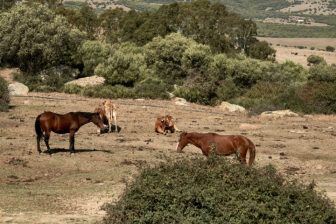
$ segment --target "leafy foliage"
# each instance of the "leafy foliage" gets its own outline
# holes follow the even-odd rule
[[[247,54],[253,58],[259,59],[262,60],[266,60],[275,61],[275,55],[276,51],[272,48],[269,45],[266,41],[260,41],[262,42],[257,42],[252,45],[249,50],[249,53]]]
[[[119,84],[132,87],[138,81],[143,80],[146,76],[147,67],[145,61],[144,55],[141,53],[140,49],[132,44],[123,44],[117,49],[115,51],[107,60],[97,66],[95,70],[95,75],[103,76],[108,84],[115,85]]]
[[[9,106],[10,99],[9,95],[8,84],[4,78],[0,77],[0,111],[7,111]]]
[[[335,51],[335,47],[329,46],[327,46],[326,49],[326,51],[330,52],[334,52]]]
[[[107,216],[103,223],[237,223],[332,223],[336,221],[336,211],[331,202],[327,197],[316,192],[313,184],[306,186],[296,182],[290,183],[284,180],[271,165],[261,168],[250,168],[237,164],[230,164],[225,158],[212,155],[207,161],[202,158],[180,160],[173,163],[162,164],[158,167],[145,169],[129,188],[119,202],[107,206]]]
[[[84,67],[84,71],[83,71],[85,76],[93,74],[96,67],[101,63],[102,63],[108,59],[108,58],[112,53],[112,47],[99,41],[93,41],[89,40],[84,42],[78,50],[77,59],[78,60],[83,63]]]
[[[9,13],[2,13],[0,16],[0,61],[7,63],[13,66],[18,66],[24,71],[31,73],[56,65],[63,64],[71,64],[71,56],[76,50],[76,45],[80,43],[82,36],[75,30],[70,29],[68,24],[64,17],[58,16],[52,11],[45,6],[37,4],[30,6],[20,4],[10,9]]]
[[[309,57],[308,55],[307,61],[309,65],[313,65],[322,64],[320,63],[326,64],[326,62],[324,58],[320,56],[316,55],[310,55]]]
[[[216,52],[226,52],[238,50],[242,50],[247,51],[251,45],[256,42],[256,27],[255,23],[249,20],[245,20],[241,17],[235,14],[228,12],[223,4],[217,3],[212,4],[207,0],[197,0],[190,3],[175,3],[161,6],[156,12],[138,12],[132,11],[125,13],[118,10],[110,10],[101,15],[101,26],[104,28],[107,39],[111,41],[119,41],[123,42],[128,41],[143,45],[149,42],[154,38],[158,36],[164,36],[171,33],[179,32],[185,36],[191,38],[200,43],[209,45],[212,50]]]
[[[18,81],[23,83],[28,86],[28,88],[32,91],[50,92],[55,91],[62,91],[63,87],[65,83],[75,79],[78,75],[79,71],[68,66],[59,66],[55,67],[52,67],[48,69],[42,70],[42,71],[35,75],[29,75],[22,73],[17,73],[14,78]]]

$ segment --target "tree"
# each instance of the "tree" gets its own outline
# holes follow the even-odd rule
[[[125,18],[127,14],[127,12],[120,8],[115,8],[117,9],[110,9],[105,11],[100,15],[98,19],[103,32],[102,31],[102,35],[105,39],[105,40],[110,42],[111,43],[116,43],[120,40],[118,40],[120,33],[122,29],[122,23]]]
[[[69,25],[64,17],[58,16],[45,6],[39,4],[35,4],[31,7],[26,5],[21,4],[14,7],[7,13],[0,15],[0,53],[1,51],[0,60],[13,66],[18,66],[21,70],[29,73],[33,73],[58,64],[72,64],[73,55],[76,51],[78,46],[84,38],[84,34],[75,29],[70,29]]]

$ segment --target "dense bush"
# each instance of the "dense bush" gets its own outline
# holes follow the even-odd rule
[[[136,82],[143,80],[146,76],[147,72],[147,68],[144,56],[140,48],[135,46],[132,44],[123,44],[105,61],[97,66],[94,72],[96,75],[103,76],[108,84],[112,85],[116,85],[118,84],[126,86],[133,87]]]
[[[134,90],[136,98],[137,97],[150,98],[154,98],[165,99],[169,98],[168,91],[171,90],[170,86],[163,81],[158,79],[148,78],[136,84]]]
[[[0,77],[0,111],[7,111],[8,109],[10,100],[9,95],[8,84],[4,78]]]
[[[326,51],[330,52],[334,52],[335,50],[335,48],[331,46],[327,46],[326,49]]]
[[[324,64],[326,63],[325,59],[323,57],[316,55],[309,55],[307,59],[308,65],[315,65],[323,63]]]
[[[94,41],[88,40],[90,41],[86,41],[82,44],[78,50],[78,54],[76,56],[77,60],[81,62],[77,62],[79,63],[83,63],[84,67],[84,71],[83,72],[85,76],[93,75],[94,73],[95,68],[101,63],[105,62],[112,53],[112,49],[111,45],[102,43],[101,41]]]
[[[207,161],[203,158],[195,159],[186,159],[171,163],[167,163],[151,169],[145,169],[130,187],[126,191],[120,201],[115,204],[111,204],[106,207],[107,213],[103,223],[228,223],[336,223],[336,210],[331,201],[325,195],[315,192],[313,183],[307,186],[296,182],[286,182],[271,165],[261,168],[251,168],[236,164],[231,164],[223,157],[211,156]]]
[[[12,66],[17,66],[23,71],[31,74],[50,67],[62,64],[72,65],[72,56],[76,51],[78,46],[84,38],[84,34],[78,30],[69,28],[70,26],[64,17],[57,15],[46,6],[38,4],[32,4],[31,6],[24,4],[19,4],[8,11],[10,12],[0,14],[0,61],[8,64]]]
[[[325,82],[336,82],[336,66],[323,64],[318,64],[320,65],[312,66],[309,70],[309,79],[312,80],[320,82],[320,81]]]
[[[24,73],[19,73],[15,74],[15,80],[23,83],[29,87],[30,91],[33,91],[49,92],[54,91],[61,91],[65,83],[75,79],[78,76],[79,72],[78,70],[68,66],[58,66],[56,67],[52,67],[48,69],[43,70],[35,75],[31,75]]]
[[[275,56],[276,50],[275,50],[271,47],[269,45],[266,41],[262,41],[252,44],[249,50],[248,55],[254,58],[262,60],[266,60],[275,61]]]

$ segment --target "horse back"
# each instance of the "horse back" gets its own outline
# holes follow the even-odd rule
[[[49,111],[43,112],[40,117],[40,122],[41,128],[45,131],[52,131],[59,134],[68,133],[69,127],[74,123],[72,122],[76,120],[75,115],[75,114],[71,112],[63,115],[55,113]]]

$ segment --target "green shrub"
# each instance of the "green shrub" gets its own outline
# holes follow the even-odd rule
[[[336,66],[329,65],[325,64],[320,64],[315,66],[314,66],[309,69],[309,75],[308,79],[311,80],[319,82],[336,82]]]
[[[313,183],[307,186],[296,182],[285,181],[271,165],[261,168],[250,168],[237,163],[231,165],[226,158],[212,155],[207,159],[202,158],[186,159],[163,164],[157,167],[144,169],[134,182],[126,191],[120,201],[115,204],[110,204],[106,206],[107,215],[103,223],[233,223],[272,223],[276,224],[289,223],[336,223],[336,210],[331,201],[326,196],[315,191]]]
[[[305,105],[302,109],[303,112],[308,113],[318,113],[331,114],[336,113],[336,82],[320,82],[310,81],[300,88],[297,93],[299,98]]]
[[[326,49],[326,51],[330,52],[334,52],[335,50],[335,48],[331,46],[327,46]]]
[[[112,47],[108,44],[106,44],[100,41],[95,41],[89,40],[87,41],[86,41],[79,47],[78,52],[76,56],[77,60],[81,61],[82,64],[83,62],[84,68],[84,75],[87,76],[93,75],[95,69],[98,65],[98,64],[102,63],[108,59],[108,58],[112,53]]]
[[[101,76],[105,78],[107,83],[111,85],[119,85],[117,84],[133,87],[135,83],[144,79],[148,73],[146,64],[144,59],[144,55],[139,52],[139,48],[132,44],[123,44],[115,51],[113,55],[112,55],[105,61],[97,66],[94,72],[97,75]]]
[[[90,97],[103,98],[135,98],[134,88],[130,88],[120,85],[113,86],[109,85],[99,85],[101,86],[89,87],[82,88],[81,95]]]
[[[258,41],[251,46],[249,50],[248,55],[254,58],[262,60],[267,60],[274,61],[275,59],[276,50],[271,47],[270,46],[266,41]]]
[[[15,74],[15,80],[16,80],[23,83],[29,87],[30,91],[33,91],[47,92],[58,91],[62,91],[64,84],[74,79],[78,74],[78,70],[67,66],[56,66],[58,67],[53,67],[42,71],[36,75],[32,75],[24,73],[19,73]]]
[[[83,87],[73,84],[67,84],[69,85],[64,85],[63,90],[63,92],[70,94],[81,94],[81,93],[83,89]]]
[[[217,100],[220,101],[226,101],[237,96],[241,93],[240,89],[238,88],[232,80],[233,79],[226,79],[226,80],[222,82],[220,86],[216,89]]]
[[[308,65],[315,65],[323,63],[324,64],[326,63],[325,59],[323,57],[316,55],[309,55],[307,59]]]
[[[136,84],[134,90],[136,98],[137,97],[142,98],[140,97],[147,98],[153,98],[168,99],[169,97],[168,93],[167,91],[171,89],[169,87],[164,81],[157,79],[148,78]]]
[[[209,101],[208,96],[202,89],[195,87],[180,87],[173,93],[178,97],[185,98],[187,101],[197,103],[205,104],[209,104]]]
[[[9,104],[10,100],[9,95],[8,84],[4,78],[0,77],[0,111],[7,111],[9,107]]]

